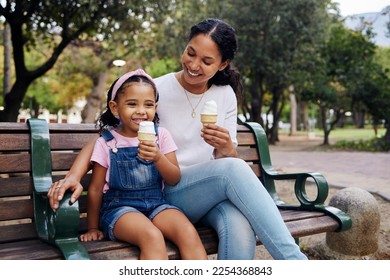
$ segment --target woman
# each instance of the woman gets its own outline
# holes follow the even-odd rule
[[[236,141],[237,96],[242,92],[240,74],[232,68],[230,64],[237,50],[237,42],[234,29],[220,19],[206,19],[191,28],[186,48],[182,56],[182,71],[165,75],[154,80],[161,98],[157,110],[161,125],[169,130],[178,147],[177,156],[182,173],[181,180],[174,187],[167,184],[164,190],[167,201],[183,210],[192,222],[202,222],[214,228],[219,236],[218,259],[253,259],[255,251],[255,235],[257,235],[274,259],[308,259],[300,251],[286,227],[274,202],[253,172],[245,162],[237,158]],[[71,199],[76,200],[82,190],[79,182],[83,174],[88,170],[89,160],[92,148],[87,144],[64,181],[54,183],[48,194],[51,206],[55,209],[65,190],[70,189],[74,192]],[[214,99],[218,105],[218,123],[203,127],[199,118],[204,102]]]

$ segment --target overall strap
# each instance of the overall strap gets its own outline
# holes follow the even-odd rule
[[[108,130],[106,130],[101,133],[101,137],[103,137],[106,142],[113,140],[114,138],[113,134]]]
[[[155,122],[154,126],[156,137],[158,136],[158,126]]]

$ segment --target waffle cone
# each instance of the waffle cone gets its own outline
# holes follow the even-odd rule
[[[155,135],[154,133],[138,132],[138,137],[139,141],[153,141],[154,143],[155,139]]]
[[[215,114],[201,114],[201,123],[202,121],[203,125],[210,124],[215,124],[217,121],[217,116],[219,115]]]

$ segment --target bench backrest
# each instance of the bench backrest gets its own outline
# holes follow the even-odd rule
[[[36,239],[37,235],[34,224],[33,199],[33,189],[31,173],[30,136],[30,131],[29,126],[25,123],[0,123],[0,243],[10,242],[14,241]],[[82,147],[92,138],[96,136],[97,130],[94,124],[49,124],[51,153],[52,161],[52,172],[53,181],[62,179],[71,166]],[[238,125],[237,130],[238,132],[237,136],[239,144],[238,149],[239,157],[245,160],[251,167],[256,174],[260,176],[261,169],[259,163],[259,156],[254,135],[250,129],[242,125]],[[80,226],[80,232],[86,229],[86,193],[79,199],[79,203],[81,219]],[[85,191],[87,190],[91,174],[85,175],[82,181]]]

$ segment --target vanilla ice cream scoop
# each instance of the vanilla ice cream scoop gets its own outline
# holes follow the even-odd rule
[[[155,139],[155,132],[154,123],[151,121],[143,121],[139,124],[138,139],[141,141],[154,141]]]
[[[201,113],[201,121],[203,125],[210,124],[215,124],[217,121],[217,115],[218,117],[217,110],[217,104],[214,100],[210,100],[205,103]]]
[[[214,100],[210,100],[205,103],[203,108],[201,114],[217,114],[217,104]]]

